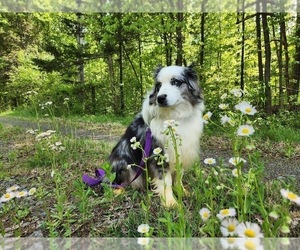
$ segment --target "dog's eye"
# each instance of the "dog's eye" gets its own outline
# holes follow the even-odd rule
[[[171,85],[175,85],[175,86],[179,87],[185,82],[177,79],[173,79],[171,82]]]

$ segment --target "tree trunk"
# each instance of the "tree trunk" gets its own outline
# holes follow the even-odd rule
[[[265,59],[264,77],[265,91],[265,111],[268,116],[272,113],[272,96],[270,83],[271,65],[271,49],[270,44],[269,29],[266,10],[267,10],[267,4],[264,0],[262,3],[262,9],[263,13],[261,14],[262,16],[262,24],[264,39]]]
[[[294,63],[292,69],[292,71],[291,80],[289,84],[288,91],[289,102],[291,106],[293,106],[297,100],[299,91],[300,75],[300,12],[300,4],[298,0],[297,11],[298,11],[296,21],[296,32],[295,34],[296,46],[294,58]]]
[[[171,34],[168,34],[168,31],[165,30],[164,29],[162,37],[163,36],[164,47],[165,51],[166,65],[169,66],[172,64],[172,50],[171,43],[168,41],[172,39],[172,38]],[[163,28],[165,25],[165,21],[162,15],[161,24]],[[173,17],[173,13],[169,13],[170,16]]]
[[[138,36],[138,44],[139,60],[139,75],[140,91],[141,103],[142,103],[144,98],[143,85],[143,81],[142,64],[142,43],[140,33]]]
[[[283,45],[284,55],[284,76],[285,86],[288,87],[289,81],[289,60],[288,45],[286,33],[286,26],[284,18],[283,18],[280,23],[281,40]]]
[[[263,70],[262,51],[262,47],[261,28],[261,20],[260,7],[258,3],[257,7],[256,22],[256,29],[257,47],[257,51],[258,69],[258,81],[260,89],[260,95],[263,95],[264,91],[263,90],[263,83],[264,79]],[[260,103],[257,104],[261,106],[264,104]],[[260,102],[260,98],[259,97],[259,102]]]
[[[245,46],[245,14],[244,12],[240,15],[242,15],[242,31],[241,52],[241,56],[240,73],[240,86],[241,90],[244,90],[244,62]],[[243,2],[243,7],[244,5],[244,0]],[[243,8],[244,10],[244,7]]]
[[[203,0],[201,4],[201,16],[200,33],[201,31],[200,37],[201,41],[200,39],[201,44],[200,49],[200,62],[201,70],[204,64],[205,50],[205,23],[207,14],[206,9],[205,11],[206,5],[208,0]],[[203,77],[201,76],[202,74],[200,75],[200,79],[201,81]]]
[[[85,80],[84,73],[84,60],[83,56],[84,44],[84,35],[82,23],[82,13],[78,12],[77,14],[76,12],[77,17],[76,37],[78,49],[78,56],[77,60],[78,66],[78,75],[79,85],[77,88],[79,103],[81,103],[83,105],[82,107],[84,111],[85,90],[84,87]]]
[[[183,64],[183,43],[182,26],[184,17],[182,12],[178,12],[176,16],[177,16],[176,31],[176,36],[177,52],[176,65],[182,66]],[[181,0],[179,0],[179,5],[180,3],[182,4]]]
[[[204,63],[204,59],[205,51],[204,53],[205,43],[205,21],[207,14],[208,13],[202,13],[201,16],[201,32],[200,36],[201,41],[200,52],[200,66],[203,67]]]
[[[120,109],[118,113],[121,115],[124,115],[125,109],[124,92],[123,73],[123,42],[122,31],[123,27],[122,22],[122,13],[119,13],[118,16],[118,45],[119,63],[119,86],[120,104]]]
[[[278,44],[278,40],[276,37],[275,25],[273,21],[272,23],[272,31],[274,39],[276,53],[277,57],[278,65],[278,80],[279,98],[279,107],[282,107],[283,87],[282,89],[283,77],[283,69],[282,50],[282,46],[281,33],[280,36],[279,42]],[[277,101],[274,97],[274,101],[276,102]],[[279,18],[280,19],[281,19],[280,15]],[[276,87],[275,90],[276,92]]]

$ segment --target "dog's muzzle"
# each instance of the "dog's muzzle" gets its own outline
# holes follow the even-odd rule
[[[162,95],[157,96],[157,102],[159,105],[160,106],[167,106],[168,105],[167,102],[167,95],[166,94],[162,94]]]

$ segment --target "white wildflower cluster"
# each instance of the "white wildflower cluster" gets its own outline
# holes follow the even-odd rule
[[[162,165],[167,162],[169,162],[169,157],[168,153],[165,153],[163,156],[162,152],[163,152],[161,148],[159,147],[155,148],[155,150],[154,148],[153,153],[155,157],[154,158],[156,161],[158,165]]]
[[[235,105],[235,110],[239,111],[243,114],[252,116],[257,113],[257,112],[256,108],[246,101],[241,101],[241,102]],[[248,124],[243,124],[238,127],[236,133],[236,135],[244,137],[247,137],[251,135],[255,132],[253,126],[247,123]],[[235,126],[236,122],[234,118],[236,114],[233,114],[232,112],[228,112],[220,115],[220,117],[221,125],[226,126],[227,124],[231,126]],[[240,98],[245,94],[245,92],[239,89],[233,89],[229,92],[235,97]],[[212,111],[208,111],[207,113],[203,115],[203,120],[204,124],[207,124],[213,115]],[[222,103],[218,105],[220,109],[225,112],[229,109],[229,104],[227,103]],[[225,92],[221,97],[222,101],[225,101],[228,96]]]
[[[179,124],[177,121],[173,120],[168,120],[164,121],[164,126],[165,130],[167,128],[173,128],[178,126]]]
[[[235,218],[237,214],[235,208],[229,207],[230,208],[221,209],[215,216],[221,221],[220,230],[223,237],[229,237],[223,239],[222,246],[226,245],[227,246],[231,246],[232,248],[237,247],[241,247],[237,244],[255,244],[255,246],[260,246],[260,241],[259,239],[264,237],[260,227],[257,223],[252,223],[247,221],[245,222],[240,222]],[[204,222],[208,221],[212,214],[212,212],[207,207],[203,207],[205,208],[200,209],[199,213],[202,220]],[[231,238],[233,237],[240,237],[238,238]]]
[[[130,140],[131,144],[131,148],[134,150],[136,150],[136,149],[141,147],[140,141],[139,143],[136,138],[137,137],[132,137]]]
[[[164,122],[164,131],[163,129],[162,134],[164,134],[168,136],[169,142],[170,140],[173,144],[178,143],[176,144],[181,145],[182,141],[182,139],[180,135],[178,134],[177,129],[179,122],[178,122],[174,120],[167,120],[165,121]],[[163,147],[168,148],[168,143]]]
[[[53,102],[52,101],[48,101],[45,103],[39,104],[39,106],[40,106],[42,110],[50,106],[52,106]]]
[[[49,148],[54,151],[60,152],[65,150],[65,148],[62,143],[62,142],[59,141],[52,144],[49,144]]]
[[[36,192],[36,188],[31,188],[29,191],[25,190],[19,191],[20,186],[16,185],[14,185],[6,189],[6,193],[2,195],[0,199],[0,203],[8,202],[14,198],[19,198],[32,195]]]
[[[43,139],[48,139],[52,137],[52,135],[57,131],[53,130],[48,130],[45,132],[43,132],[39,134],[36,136],[36,140],[39,141]]]

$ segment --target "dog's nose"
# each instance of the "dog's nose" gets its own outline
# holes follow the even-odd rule
[[[158,104],[162,105],[166,105],[167,94],[166,96],[166,94],[161,94],[163,95],[159,95],[157,98],[157,100]]]

